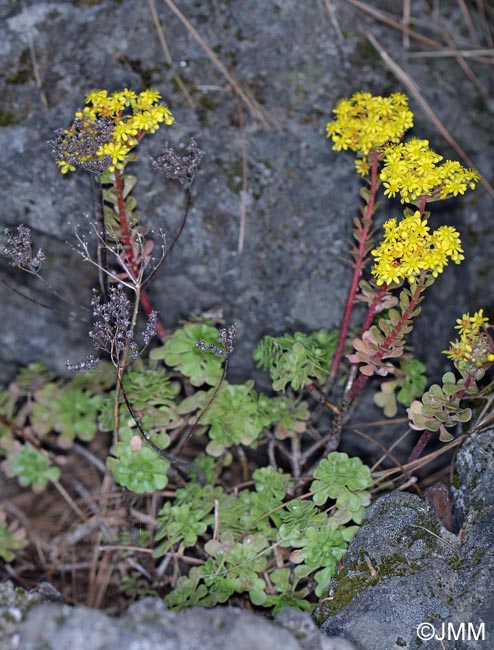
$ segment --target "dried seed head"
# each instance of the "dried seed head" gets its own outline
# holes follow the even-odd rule
[[[234,323],[227,328],[224,328],[219,331],[218,340],[222,347],[219,347],[214,344],[207,345],[203,339],[199,340],[196,344],[196,347],[202,352],[209,352],[219,356],[224,356],[228,357],[234,350],[234,342],[237,332],[237,325]]]
[[[66,362],[66,367],[68,371],[75,372],[86,371],[94,369],[100,362],[102,360],[98,357],[94,357],[93,355],[88,355],[84,361],[74,364],[72,364],[68,359]]]
[[[11,234],[7,228],[4,232],[7,237],[7,245],[0,248],[0,253],[9,260],[10,265],[17,268],[33,273],[38,273],[45,258],[44,253],[40,248],[35,256],[32,255],[32,242],[31,229],[21,224],[17,228],[17,233]]]
[[[107,170],[112,164],[112,158],[108,155],[97,155],[97,151],[104,145],[111,142],[115,124],[110,118],[100,117],[93,121],[85,116],[75,118],[73,123],[69,130],[59,129],[55,131],[56,137],[48,142],[51,147],[53,155],[62,171],[67,170],[72,167],[79,167],[93,173],[100,174]]]
[[[152,165],[155,169],[164,173],[166,177],[172,180],[177,180],[182,184],[190,184],[194,178],[205,152],[199,148],[195,140],[191,139],[185,149],[185,153],[183,156],[179,155],[175,149],[169,146],[167,141],[164,147],[162,154],[156,158],[152,160]]]

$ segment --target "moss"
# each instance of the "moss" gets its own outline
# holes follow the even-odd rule
[[[0,108],[0,127],[9,126],[15,124],[19,121],[14,114],[10,111]]]
[[[350,56],[351,62],[362,67],[366,65],[372,66],[374,64],[381,64],[380,55],[370,42],[366,37],[362,37],[357,43],[353,53]]]
[[[242,183],[243,167],[242,160],[237,159],[230,165],[226,171],[226,183],[229,190],[237,195],[242,189]]]
[[[6,78],[6,83],[13,85],[23,84],[34,79],[32,64],[30,53],[27,47],[20,55],[16,71]]]
[[[458,570],[464,566],[464,561],[459,555],[448,560],[447,563],[452,569],[457,570]]]
[[[452,482],[452,486],[456,489],[458,489],[460,488],[462,484],[462,480],[459,474],[455,471]]]
[[[485,554],[485,550],[481,549],[477,549],[472,556],[471,561],[472,564],[478,564],[483,558]]]
[[[199,121],[203,124],[207,122],[209,114],[214,112],[218,106],[218,102],[213,99],[210,94],[202,93],[199,97],[195,97],[196,104],[196,114]]]
[[[371,575],[365,557],[365,552],[360,550],[358,559],[352,562],[350,567],[351,575],[346,569],[335,578],[336,584],[332,597],[322,600],[314,613],[314,619],[317,625],[321,625],[328,617],[336,614],[352,600],[357,593],[370,586],[378,585],[382,580],[392,577],[411,575],[421,569],[419,563],[410,561],[405,557],[399,554],[387,556],[377,567],[375,575]]]

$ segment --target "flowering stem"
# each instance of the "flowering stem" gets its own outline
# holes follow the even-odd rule
[[[372,323],[378,306],[384,293],[386,292],[388,285],[385,283],[380,286],[373,299],[369,307],[361,329],[360,336],[362,336],[370,327]],[[345,394],[347,394],[351,389],[358,371],[357,365],[353,365],[349,372],[345,387]]]
[[[379,288],[372,301],[370,305],[363,324],[361,330],[361,335],[370,328],[372,323],[378,306],[380,302],[382,297],[387,290],[388,286],[385,282]]]
[[[431,437],[433,432],[428,430],[424,430],[418,441],[409,456],[407,463],[415,461],[420,455],[426,446],[429,441]]]
[[[127,366],[127,362],[129,351],[129,344],[128,342],[119,360],[117,360],[115,364],[117,372],[117,380],[115,388],[114,405],[114,429],[113,433],[114,437],[114,444],[118,443],[120,422],[119,419],[119,412],[120,394],[122,386],[124,372]],[[135,332],[138,314],[140,298],[142,297],[141,285],[140,281],[135,284],[135,299],[130,328],[130,332]]]
[[[407,307],[403,312],[398,322],[391,332],[387,335],[382,344],[379,351],[376,355],[376,360],[381,360],[392,347],[394,343],[399,337],[404,326],[410,321],[412,312],[413,312],[422,299],[421,295],[424,288],[425,278],[422,278],[417,284]],[[366,384],[370,377],[369,375],[360,374],[358,378],[353,384],[345,396],[345,401],[351,402]]]
[[[117,197],[117,204],[119,217],[120,235],[125,254],[132,276],[133,281],[138,278],[139,271],[131,241],[131,236],[128,224],[127,215],[123,193],[124,187],[121,174],[116,170],[114,174],[115,180],[115,186]],[[150,299],[145,289],[140,290],[140,303],[148,317],[154,311]],[[166,337],[166,331],[161,321],[157,317],[156,324],[156,332],[162,343]]]
[[[421,216],[422,216],[425,210],[427,202],[429,198],[429,196],[425,195],[423,196],[421,196],[419,200],[418,210],[419,210]]]
[[[369,235],[372,225],[372,220],[375,210],[375,202],[378,185],[378,156],[376,152],[372,151],[369,156],[371,163],[371,175],[369,196],[365,208],[362,212],[361,227],[357,231],[359,235],[359,242],[356,251],[352,281],[348,292],[344,311],[339,331],[339,336],[337,346],[332,361],[328,384],[331,386],[336,377],[343,353],[345,343],[349,328],[352,313],[359,282],[365,263],[368,251],[368,243]]]

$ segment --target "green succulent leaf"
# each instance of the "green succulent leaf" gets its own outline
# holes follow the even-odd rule
[[[308,335],[297,331],[294,335],[286,334],[277,338],[266,336],[259,342],[254,353],[254,358],[260,367],[269,371],[273,382],[273,387],[275,391],[283,392],[288,384],[295,390],[299,391],[305,386],[314,382],[320,382],[326,379],[332,356],[336,348],[338,333],[334,331],[328,332],[325,328]]]
[[[374,401],[378,406],[382,408],[385,416],[391,418],[396,416],[398,408],[398,402],[407,407],[412,403],[412,401],[422,394],[426,386],[427,380],[425,373],[426,368],[421,362],[410,357],[410,355],[405,355],[400,358],[400,367],[396,371],[395,377],[391,380],[382,382],[379,392],[375,394]]]
[[[218,601],[212,597],[206,585],[201,582],[202,575],[202,571],[200,567],[193,567],[187,576],[181,576],[178,580],[174,590],[165,597],[165,602],[168,608],[172,610],[176,610],[199,605],[204,606],[214,606]]]
[[[163,359],[167,365],[175,368],[188,378],[193,386],[201,386],[205,384],[213,386],[219,383],[223,372],[222,366],[223,362],[217,355],[199,350],[196,345],[200,340],[204,340],[206,346],[217,343],[218,337],[217,329],[201,323],[188,323],[182,328],[170,335],[163,347],[152,350],[149,356],[153,359]]]
[[[43,436],[53,430],[60,434],[59,443],[61,447],[70,447],[76,437],[85,441],[92,440],[98,429],[97,422],[99,411],[104,400],[101,395],[95,395],[88,391],[80,388],[75,388],[70,384],[64,386],[58,383],[47,383],[40,390],[36,391],[31,416],[33,429],[39,435]]]
[[[15,557],[17,553],[27,546],[27,542],[25,538],[25,530],[22,528],[12,523],[9,525],[7,521],[7,517],[5,512],[0,509],[0,557],[6,562],[11,562]]]
[[[202,413],[201,424],[209,426],[208,434],[210,441],[206,449],[207,453],[214,456],[220,456],[226,448],[237,444],[254,445],[261,435],[265,426],[271,423],[271,416],[268,410],[259,407],[260,397],[253,388],[253,382],[249,381],[244,384],[234,385],[224,381],[219,390],[213,388],[206,392],[199,392],[189,398],[187,398],[179,405],[178,412],[183,413],[199,408],[203,410],[208,403],[210,407]]]
[[[369,468],[363,464],[361,460],[357,458],[349,458],[346,453],[333,452],[320,462],[318,467],[314,473],[315,480],[311,483],[311,491],[315,493],[313,499],[315,504],[319,505],[323,505],[328,498],[337,499],[341,496],[346,502],[349,498],[346,493],[363,491],[370,487],[372,481]]]
[[[195,545],[200,535],[202,535],[213,521],[213,517],[208,514],[212,509],[213,501],[204,509],[197,507],[194,502],[173,505],[169,502],[165,503],[158,516],[158,522],[160,529],[156,535],[156,541],[164,540],[154,549],[154,556],[159,557],[167,553],[175,544],[180,544],[186,547]]]
[[[306,429],[310,414],[307,402],[303,401],[299,402],[284,396],[280,396],[272,399],[264,398],[269,416],[272,422],[276,424],[274,434],[276,438],[280,440],[285,438],[298,436],[303,433]],[[261,407],[261,396],[259,402]]]
[[[328,516],[324,513],[320,512],[312,501],[295,499],[286,504],[284,509],[280,514],[280,518],[282,523],[279,529],[279,539],[283,540],[281,545],[285,547],[290,546],[299,546],[305,534],[306,529],[310,526],[321,527],[325,525],[328,521]]]
[[[15,382],[19,388],[22,395],[32,394],[54,378],[54,373],[48,369],[41,363],[34,362],[20,370],[16,378]]]
[[[60,469],[52,464],[47,456],[27,442],[14,454],[8,458],[6,466],[8,474],[16,477],[20,485],[24,487],[31,486],[37,491],[44,489],[49,482],[58,480],[60,477]]]
[[[161,457],[145,443],[138,449],[134,450],[130,444],[125,442],[118,442],[112,449],[112,456],[108,457],[107,464],[117,483],[136,493],[151,493],[164,488],[168,484],[167,472],[170,464],[168,460]]]
[[[340,528],[329,523],[321,528],[310,527],[306,530],[303,538],[300,543],[300,547],[297,556],[297,563],[303,562],[309,567],[316,569],[323,568],[327,568],[331,578],[334,576],[337,563],[343,556],[347,549],[347,543],[344,538]]]

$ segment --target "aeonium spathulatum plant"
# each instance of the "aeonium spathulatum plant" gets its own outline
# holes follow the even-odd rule
[[[155,133],[163,123],[168,126],[173,124],[174,118],[168,107],[160,102],[161,96],[158,91],[149,89],[139,93],[126,89],[110,93],[106,90],[94,90],[87,94],[84,108],[76,112],[74,121],[68,129],[58,129],[56,138],[50,142],[59,170],[65,175],[80,168],[96,175],[103,191],[104,209],[103,226],[98,234],[103,238],[106,251],[111,241],[119,269],[111,275],[106,271],[112,281],[119,281],[138,293],[138,300],[148,316],[154,311],[146,291],[142,286],[142,278],[153,249],[153,242],[144,238],[146,231],[139,223],[139,215],[136,210],[136,201],[130,193],[137,181],[136,177],[124,173],[126,165],[137,160],[134,150],[145,135]],[[163,341],[166,330],[157,318],[155,331]]]
[[[440,440],[446,442],[454,438],[448,430],[460,423],[468,422],[472,417],[472,410],[463,406],[461,399],[481,395],[477,383],[494,364],[494,341],[491,333],[494,326],[483,314],[482,308],[471,316],[467,313],[457,320],[456,328],[459,332],[459,336],[444,353],[454,364],[461,377],[458,380],[453,372],[448,372],[443,375],[441,385],[433,384],[427,392],[422,395],[421,399],[412,401],[408,410],[411,429],[424,431],[412,455],[412,460],[419,455],[434,432],[439,432]]]
[[[424,292],[451,261],[458,264],[464,259],[459,233],[451,226],[442,226],[433,231],[429,224],[430,212],[425,210],[430,203],[452,197],[474,188],[479,176],[476,171],[464,168],[458,161],[446,161],[429,147],[428,141],[415,138],[403,142],[404,133],[414,124],[406,95],[396,93],[386,98],[360,92],[339,102],[334,110],[335,119],[327,124],[327,135],[332,138],[336,150],[349,149],[356,152],[356,172],[367,180],[368,187],[360,190],[364,203],[361,207],[361,218],[354,220],[354,236],[356,243],[352,249],[354,271],[340,328],[338,344],[332,363],[327,389],[332,385],[340,365],[355,300],[359,299],[370,304],[359,335],[353,340],[354,353],[347,356],[353,365],[347,384],[340,412],[355,398],[371,376],[397,375],[400,371],[393,362],[404,356],[406,337],[413,329],[413,319],[419,314]],[[399,196],[401,201],[414,207],[406,207],[402,221],[394,218],[385,222],[383,241],[376,247],[371,240],[377,193],[381,182],[387,197]],[[361,281],[364,265],[373,258],[371,282]],[[374,324],[376,314],[385,310],[385,315]],[[398,299],[392,293],[403,285]],[[336,423],[341,427],[341,416]]]

